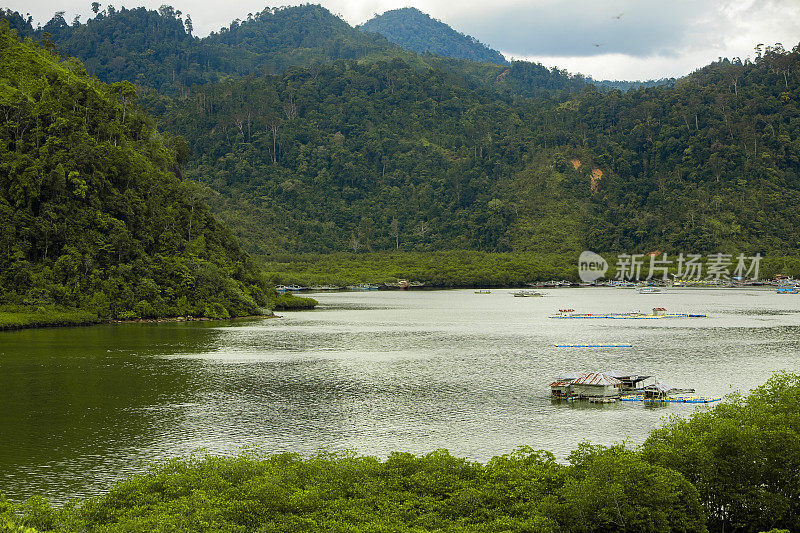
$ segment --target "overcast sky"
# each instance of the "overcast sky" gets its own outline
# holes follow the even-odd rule
[[[754,45],[780,42],[788,49],[800,43],[800,0],[493,0],[461,0],[454,9],[452,0],[321,0],[322,5],[354,25],[362,23],[378,13],[400,7],[413,6],[500,51],[508,58],[527,59],[604,79],[648,79],[683,75],[720,57],[752,57]],[[262,1],[176,0],[170,4],[192,17],[196,35],[203,36],[236,18],[245,18],[248,12],[259,12],[266,6]],[[84,20],[91,15],[90,1],[0,0],[0,5],[32,15],[36,21],[44,23],[58,10],[65,10],[68,22],[77,14]],[[114,7],[136,7],[142,5],[155,9],[166,0],[113,2]],[[279,5],[302,3],[282,0]]]

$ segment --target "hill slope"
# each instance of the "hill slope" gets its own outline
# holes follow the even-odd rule
[[[439,70],[420,71],[401,61],[366,64],[339,62],[327,67],[291,70],[283,75],[230,81],[206,86],[190,98],[161,104],[161,119],[170,131],[185,134],[194,153],[187,174],[207,185],[209,201],[253,251],[268,253],[308,251],[415,250],[472,249],[490,251],[552,251],[572,254],[585,248],[624,252],[660,250],[676,253],[733,252],[790,253],[800,248],[800,168],[795,147],[800,140],[800,60],[796,52],[772,52],[753,63],[718,62],[669,87],[643,88],[635,91],[602,93],[587,85],[578,92],[546,90],[536,98],[522,98],[495,88],[477,89]],[[540,75],[528,65],[519,74]]]
[[[362,30],[379,34],[404,48],[422,54],[428,52],[447,57],[499,64],[508,64],[503,55],[483,44],[473,37],[458,32],[443,22],[434,19],[415,8],[409,7],[388,11],[371,19],[360,26]]]
[[[174,175],[180,170],[173,151],[136,106],[134,86],[124,81],[110,86],[91,80],[80,63],[73,59],[59,63],[52,53],[32,43],[21,44],[0,20],[0,111],[4,119],[0,128],[0,294],[5,302],[38,306],[54,304],[87,309],[101,316],[122,318],[188,315],[223,317],[258,313],[271,292],[262,275],[238,246],[232,235],[215,221],[190,184],[182,182]]]

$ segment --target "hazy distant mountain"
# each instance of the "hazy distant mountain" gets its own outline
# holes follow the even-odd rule
[[[506,60],[499,52],[488,47],[473,37],[460,33],[441,21],[434,19],[415,8],[410,7],[388,11],[369,20],[360,27],[362,30],[381,34],[389,40],[407,49],[420,53],[430,52],[448,57],[501,64],[507,64]]]

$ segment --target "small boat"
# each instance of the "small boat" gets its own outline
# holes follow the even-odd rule
[[[538,292],[532,291],[526,291],[522,290],[524,291],[518,291],[511,294],[515,297],[541,297],[545,295],[543,294]]]
[[[290,292],[297,292],[307,290],[307,287],[303,287],[298,285],[288,285],[290,286],[283,285],[279,285],[275,287],[276,291],[281,293]]]
[[[363,291],[376,290],[380,289],[378,285],[370,284],[360,284],[356,285],[352,285],[347,287],[348,290],[359,291]]]
[[[655,287],[642,287],[637,289],[638,293],[642,294],[659,293],[662,291],[659,288]]]
[[[476,294],[491,294],[491,290],[480,289],[482,290],[477,290],[473,292]]]
[[[779,287],[776,291],[777,294],[796,294],[800,293],[800,291],[797,286],[794,286],[790,287]]]
[[[315,285],[309,288],[310,290],[315,292],[326,291],[336,291],[341,289],[342,288],[338,286],[326,285],[319,286]]]

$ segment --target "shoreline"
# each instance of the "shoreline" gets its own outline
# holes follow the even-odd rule
[[[229,321],[251,319],[264,319],[283,318],[273,313],[270,315],[250,315],[225,318],[192,317],[190,316],[174,317],[127,319],[109,319],[100,323],[117,324],[150,323],[163,323],[172,322],[176,323],[185,322],[199,322],[222,321]]]
[[[223,318],[193,317],[172,317],[128,319],[103,319],[79,321],[70,322],[69,320],[62,321],[42,322],[33,322],[25,324],[4,325],[0,324],[0,332],[5,332],[34,329],[84,327],[101,325],[120,324],[149,323],[167,323],[225,321],[229,321],[251,319],[265,319],[282,318],[281,316],[274,314],[268,315],[250,315],[237,317]]]

